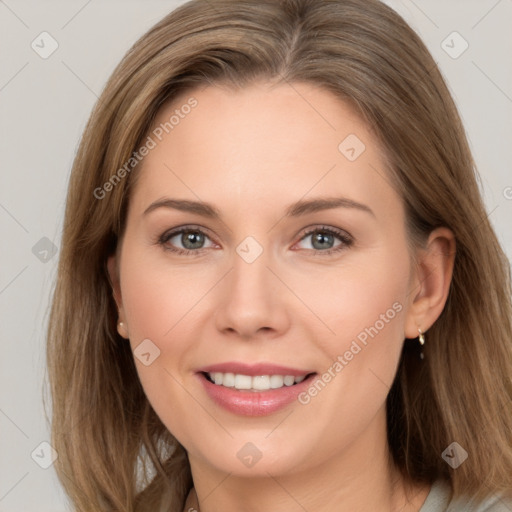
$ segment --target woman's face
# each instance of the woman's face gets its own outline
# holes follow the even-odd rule
[[[183,95],[161,111],[150,133],[152,140],[129,205],[126,229],[118,250],[120,319],[126,324],[140,380],[157,415],[188,451],[190,459],[224,472],[242,475],[276,475],[310,469],[334,457],[359,457],[362,451],[385,445],[385,400],[395,375],[404,337],[415,335],[405,329],[413,288],[403,205],[385,173],[376,140],[352,109],[325,90],[303,83],[276,86],[260,83],[236,91],[210,86]],[[319,208],[326,199],[338,204]]]

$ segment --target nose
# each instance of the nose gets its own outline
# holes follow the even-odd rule
[[[232,267],[219,285],[218,290],[218,307],[215,314],[215,321],[217,329],[224,334],[247,340],[259,338],[275,338],[283,335],[289,327],[292,308],[291,299],[291,294],[280,278],[275,269],[268,251],[264,251],[253,261],[244,257],[243,252],[235,252]]]

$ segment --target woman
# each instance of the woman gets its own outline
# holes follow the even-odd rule
[[[77,510],[170,511],[262,510],[376,510],[381,511],[512,510],[512,344],[512,309],[508,262],[489,223],[479,191],[475,167],[457,110],[436,65],[421,40],[395,12],[377,0],[193,1],[166,16],[137,42],[114,71],[88,123],[74,164],[69,188],[59,270],[48,335],[48,362],[53,402],[52,442],[58,453],[57,473]]]

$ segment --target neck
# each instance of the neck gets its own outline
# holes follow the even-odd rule
[[[413,484],[404,480],[391,461],[387,443],[376,443],[375,432],[368,432],[351,447],[333,455],[322,463],[297,472],[274,476],[268,470],[256,477],[237,476],[232,473],[224,473],[189,456],[194,483],[194,487],[187,500],[184,512],[233,512],[241,510],[249,512],[284,512],[310,510],[317,512],[351,512],[371,510],[382,512],[417,512],[425,500],[430,486]]]

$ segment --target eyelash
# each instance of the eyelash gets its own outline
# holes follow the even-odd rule
[[[323,233],[327,233],[338,238],[342,243],[336,247],[325,250],[319,250],[311,249],[314,253],[314,255],[325,256],[340,252],[351,246],[354,241],[352,237],[345,232],[328,226],[320,226],[303,233],[299,241],[309,236],[318,232]],[[158,238],[157,242],[163,249],[183,256],[192,255],[197,256],[203,253],[206,248],[194,250],[174,248],[166,245],[169,240],[175,236],[186,232],[199,233],[203,235],[208,236],[204,230],[198,227],[192,226],[185,226],[175,230],[165,232]]]

